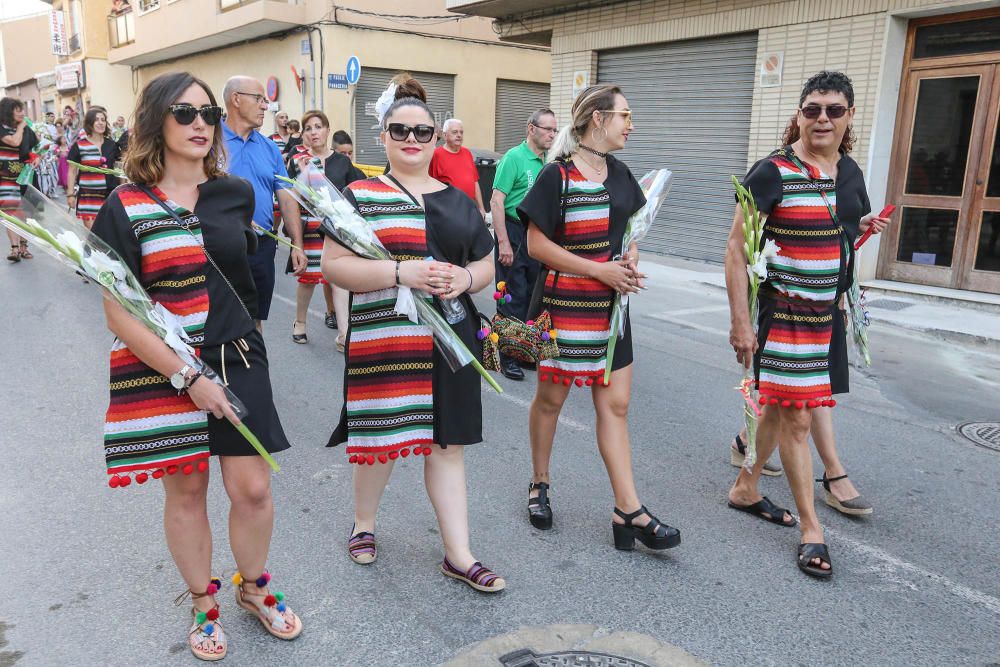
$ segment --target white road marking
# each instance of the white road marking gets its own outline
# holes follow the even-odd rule
[[[298,306],[295,301],[279,294],[274,293],[272,298],[280,301],[289,305],[294,309]],[[325,320],[325,315],[326,314],[309,307],[308,313],[313,316],[321,320]]]
[[[591,429],[591,427],[582,423],[560,414],[558,421],[569,428],[581,431],[586,431]],[[506,392],[498,396],[525,409],[530,409],[530,401],[514,396]],[[483,389],[488,391],[489,393],[495,395],[495,391],[491,388],[487,386]]]
[[[680,309],[668,311],[664,311],[661,315],[667,318],[675,318],[682,315],[686,315],[701,314],[726,311],[730,310],[728,304],[721,305],[694,307]]]

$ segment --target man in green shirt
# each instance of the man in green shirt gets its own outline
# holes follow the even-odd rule
[[[557,131],[555,114],[549,109],[542,108],[532,114],[527,124],[527,136],[524,142],[508,151],[499,162],[494,179],[491,206],[496,237],[495,264],[497,281],[505,281],[508,294],[512,296],[512,301],[498,306],[498,312],[524,321],[533,288],[539,272],[539,263],[528,256],[526,245],[526,228],[518,217],[517,210],[545,163],[545,152],[551,147]],[[501,372],[512,380],[523,380],[524,374],[516,360],[506,357],[501,357]]]

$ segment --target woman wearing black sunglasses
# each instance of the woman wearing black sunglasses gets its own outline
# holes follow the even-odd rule
[[[249,409],[244,422],[272,453],[290,447],[273,405],[266,350],[252,318],[257,298],[246,252],[257,242],[250,225],[254,203],[252,186],[221,171],[219,164],[223,151],[220,109],[207,85],[186,72],[158,76],[141,92],[124,169],[132,183],[118,188],[100,210],[93,231],[119,253],[153,299],[180,320],[203,360],[215,370]],[[112,487],[121,488],[161,478],[165,492],[164,522],[167,544],[193,600],[193,622],[188,631],[188,645],[198,659],[218,660],[228,652],[215,596],[222,582],[212,577],[212,536],[207,513],[209,456],[217,454],[225,488],[230,499],[229,539],[238,569],[236,602],[255,616],[272,636],[292,640],[303,627],[280,593],[271,594],[266,566],[274,516],[268,465],[225,418],[234,416],[222,388],[187,367],[170,348],[113,301],[104,300],[108,327],[117,337],[111,352],[111,400],[105,426],[105,450]]]
[[[349,557],[361,565],[376,560],[375,523],[380,500],[397,458],[423,455],[426,490],[437,515],[445,552],[440,572],[484,593],[503,590],[506,582],[474,559],[470,548],[463,446],[482,442],[482,415],[479,374],[470,366],[453,373],[434,345],[429,328],[393,311],[398,286],[413,288],[415,298],[436,297],[450,302],[452,327],[470,349],[476,349],[479,321],[470,295],[493,283],[493,242],[472,200],[459,191],[428,176],[437,131],[429,108],[415,97],[394,101],[385,115],[382,135],[392,174],[352,183],[344,192],[397,261],[379,261],[360,258],[329,238],[325,242],[322,263],[325,278],[352,292],[345,376],[345,404],[340,423],[330,440],[331,446],[347,441],[349,461],[358,465],[354,473],[355,518],[348,546]]]
[[[759,210],[767,216],[763,240],[776,242],[779,254],[767,261],[768,278],[760,291],[758,333],[754,332],[746,298],[748,281],[741,209],[737,206],[727,248],[726,271],[732,320],[730,340],[739,362],[749,368],[753,362],[764,409],[757,431],[757,460],[751,472],[742,468],[729,494],[729,506],[779,525],[795,527],[795,517],[759,494],[758,483],[762,468],[779,442],[781,460],[800,516],[801,538],[795,562],[808,575],[823,578],[832,576],[832,564],[815,508],[811,453],[807,444],[815,409],[835,406],[834,395],[849,391],[845,320],[840,304],[853,278],[854,239],[870,227],[879,233],[889,221],[872,215],[862,171],[848,155],[854,140],[850,125],[855,113],[853,86],[844,73],[823,71],[807,80],[800,97],[800,106],[787,131],[784,146],[753,166],[743,182],[753,195]]]

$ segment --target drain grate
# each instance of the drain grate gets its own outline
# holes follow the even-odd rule
[[[870,307],[895,311],[903,310],[913,306],[913,303],[883,298],[880,298],[865,302],[868,307]]]
[[[543,654],[536,654],[530,649],[521,649],[502,656],[498,659],[506,667],[651,667],[646,663],[624,657],[608,654],[585,651],[565,651]]]
[[[966,422],[958,426],[957,429],[960,434],[978,446],[995,451],[1000,451],[1000,422]]]

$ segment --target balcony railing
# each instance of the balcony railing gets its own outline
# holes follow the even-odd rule
[[[261,0],[218,0],[219,13],[224,12],[255,3]],[[294,5],[300,4],[300,0],[285,0],[287,4]]]
[[[110,42],[111,47],[114,48],[135,42],[135,37],[134,16],[133,12],[129,11],[121,14],[108,16],[108,26]]]

